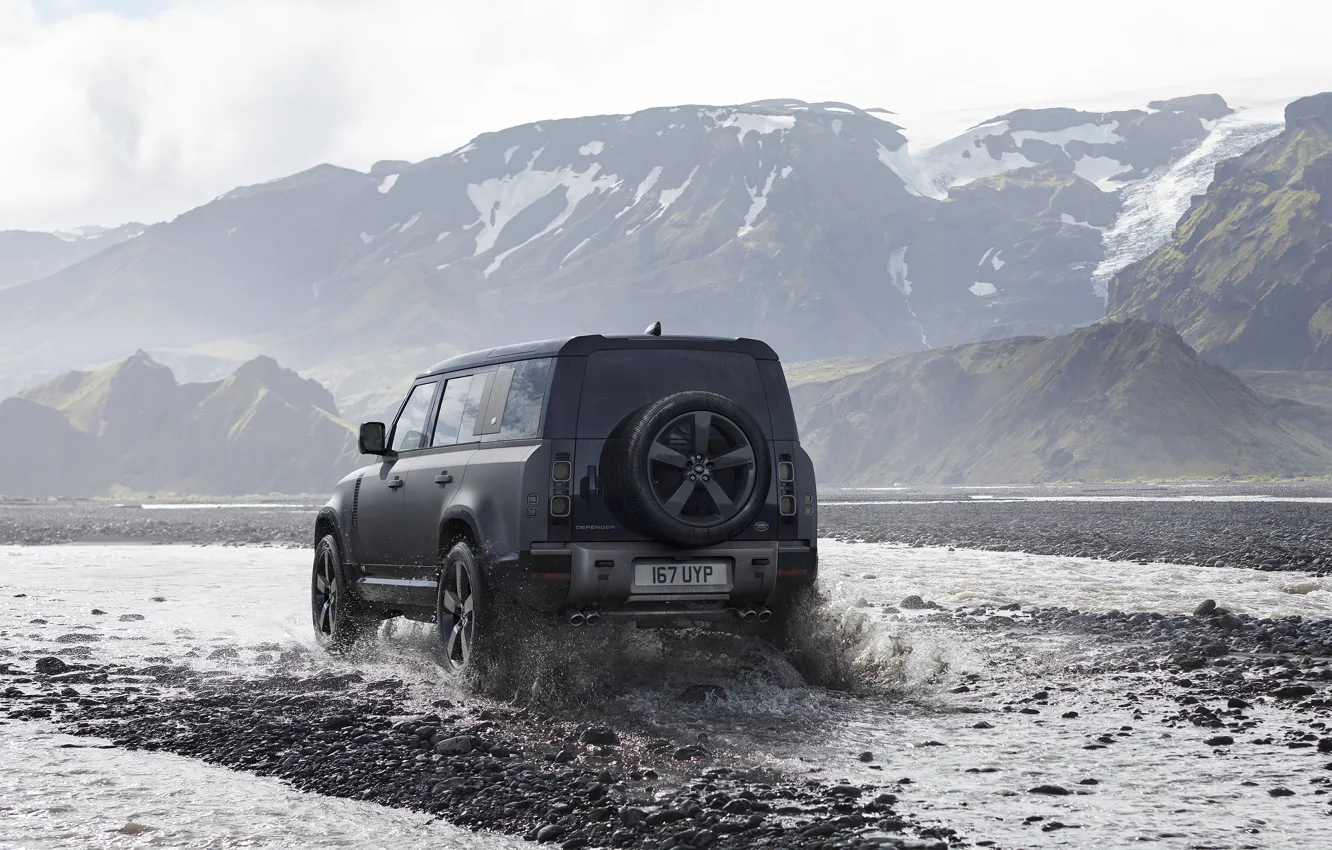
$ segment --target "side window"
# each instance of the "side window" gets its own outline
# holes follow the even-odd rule
[[[499,440],[539,438],[541,432],[541,419],[554,359],[544,358],[516,363],[507,397],[507,402],[502,412],[502,425],[499,431]]]
[[[458,443],[467,443],[476,442],[479,438],[478,434],[479,428],[478,419],[482,402],[488,397],[490,388],[495,376],[495,371],[484,373],[479,373],[472,376],[470,385],[463,411],[461,426],[459,430]]]
[[[397,452],[417,450],[424,447],[427,423],[436,386],[434,382],[414,386],[396,422],[393,433],[391,448]]]
[[[445,385],[431,443],[431,447],[455,445],[458,439],[470,387],[473,383],[472,376],[449,379]]]
[[[484,397],[484,411],[479,417],[476,429],[477,435],[493,435],[499,433],[505,405],[515,371],[514,367],[501,367],[494,372],[490,390]]]

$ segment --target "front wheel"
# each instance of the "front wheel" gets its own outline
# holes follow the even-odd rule
[[[378,621],[366,605],[352,595],[345,580],[338,545],[332,534],[322,537],[316,547],[312,572],[311,599],[313,625],[317,641],[328,650],[338,652],[348,650],[368,634],[373,632]]]
[[[465,540],[454,545],[445,556],[438,585],[435,623],[437,646],[442,665],[450,674],[461,677],[483,672],[492,649],[488,644],[493,638],[493,613],[488,608],[489,598],[471,547]]]

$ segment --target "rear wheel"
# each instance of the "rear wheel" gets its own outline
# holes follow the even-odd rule
[[[370,608],[352,594],[345,579],[339,550],[335,537],[330,534],[321,538],[316,547],[312,572],[311,597],[313,625],[317,641],[330,651],[344,651],[351,648],[368,634],[373,632],[379,621]]]
[[[462,541],[455,544],[445,556],[437,589],[436,619],[436,640],[442,666],[453,676],[468,676],[483,672],[494,649],[489,644],[495,639],[494,616],[489,607],[489,598],[469,542]]]

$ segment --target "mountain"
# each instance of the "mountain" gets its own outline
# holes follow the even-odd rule
[[[1173,324],[1204,357],[1228,367],[1249,370],[1332,370],[1332,92],[1293,101],[1286,109],[1286,129],[1243,155],[1222,163],[1208,192],[1194,202],[1168,244],[1143,261],[1125,268],[1112,282],[1109,308],[1116,317],[1141,317]]]
[[[844,104],[773,100],[727,107],[681,106],[529,124],[482,135],[450,154],[416,163],[380,162],[366,174],[329,165],[233,192],[46,277],[0,290],[0,394],[70,368],[102,365],[133,341],[181,368],[186,362],[237,363],[266,351],[328,386],[346,407],[366,416],[384,410],[421,366],[461,350],[572,333],[634,331],[657,319],[671,332],[759,336],[789,360],[913,350],[1025,332],[1050,334],[1093,322],[1104,314],[1096,270],[1154,249],[1151,237],[1109,242],[1137,185],[1191,188],[1189,180],[1161,181],[1225,133],[1232,147],[1246,121],[1216,95],[1199,95],[1106,114],[1058,108],[1002,114],[936,146],[915,151],[889,112]],[[1162,229],[1155,212],[1145,218],[1149,235]]]
[[[215,495],[316,492],[325,491],[357,461],[354,430],[339,417],[330,392],[315,381],[304,379],[267,356],[250,360],[222,381],[178,385],[171,370],[141,351],[116,365],[92,372],[73,371],[0,403],[0,435],[10,450],[0,457],[0,492],[18,496],[180,493]]]
[[[924,484],[1025,484],[1051,481],[1261,475],[1299,476],[1332,474],[1332,410],[1256,393],[1228,371],[1203,361],[1172,328],[1140,320],[1103,322],[1062,336],[1013,338],[885,358],[873,366],[853,360],[839,377],[834,363],[795,371],[793,392],[803,443],[813,456],[822,483],[846,485]]]
[[[144,225],[133,223],[116,228],[87,227],[71,233],[48,233],[14,230],[0,231],[0,288],[13,284],[36,280],[53,274],[101,251],[142,234],[145,229]]]

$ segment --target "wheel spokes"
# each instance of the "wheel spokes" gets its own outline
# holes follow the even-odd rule
[[[692,480],[686,480],[679,487],[666,503],[664,504],[664,508],[668,514],[674,517],[679,517],[682,512],[689,497],[697,486],[697,482]]]
[[[704,483],[705,488],[712,499],[719,515],[724,518],[728,517],[735,511],[735,506],[729,497],[715,479],[711,479]]]
[[[693,416],[693,424],[694,450],[696,454],[706,455],[710,438],[712,415],[709,411],[696,411]]]
[[[753,448],[747,444],[732,451],[711,459],[711,467],[715,470],[753,466],[755,462]]]
[[[654,442],[649,452],[650,459],[678,468],[687,468],[690,463],[689,458],[677,451],[661,443]]]
[[[459,644],[460,637],[462,633],[462,624],[461,620],[455,618],[453,626],[450,630],[446,641],[445,652],[445,656],[451,664],[454,663],[455,655],[455,650]]]
[[[443,595],[443,605],[446,611],[456,615],[459,609],[459,600],[456,594],[451,590],[446,590]]]

